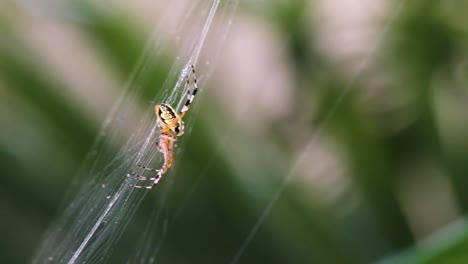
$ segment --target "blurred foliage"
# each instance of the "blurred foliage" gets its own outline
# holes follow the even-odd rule
[[[230,263],[245,243],[249,242],[240,258],[239,263],[367,263],[379,261],[386,263],[467,263],[467,227],[463,220],[468,207],[468,140],[468,121],[464,111],[468,111],[468,20],[464,12],[468,6],[455,0],[442,2],[423,0],[406,1],[393,21],[377,53],[371,55],[371,68],[351,77],[317,47],[315,31],[321,24],[313,24],[309,12],[318,1],[296,0],[260,4],[244,3],[237,13],[270,24],[283,41],[293,81],[289,85],[294,95],[293,115],[265,124],[272,129],[259,137],[234,120],[228,130],[226,122],[233,116],[211,92],[204,93],[204,103],[189,138],[184,138],[184,148],[177,162],[177,180],[166,180],[162,184],[172,185],[168,192],[151,192],[131,222],[109,263],[125,263],[137,249],[135,245],[156,201],[164,198],[168,202],[161,213],[173,224],[158,246],[159,263]],[[3,213],[0,219],[0,233],[4,235],[0,247],[0,263],[24,263],[32,257],[44,231],[58,213],[66,190],[99,131],[101,120],[97,120],[66,91],[72,90],[53,69],[45,56],[24,31],[32,11],[19,4],[5,2],[0,13],[0,91],[2,135],[0,139],[0,202]],[[78,19],[42,14],[79,31],[83,42],[87,43],[119,83],[123,83],[133,70],[150,32],[121,10],[114,12],[80,1],[73,1],[68,7]],[[286,176],[293,171],[301,149],[308,146],[306,139],[295,147],[291,140],[297,130],[320,133],[319,140],[336,147],[334,159],[339,163],[349,188],[333,202],[326,203],[315,193],[313,186],[300,186],[291,180],[251,241],[246,241],[249,233],[277,192]],[[166,53],[155,59],[150,56],[135,85],[142,88],[140,103],[146,106],[169,74],[174,54]],[[444,194],[454,198],[455,216],[444,215],[446,203],[441,202],[439,181],[450,186]],[[366,97],[366,92],[375,88],[371,80],[383,75],[387,81],[379,95]],[[456,229],[444,229],[443,239],[432,235],[457,218],[461,223]],[[280,158],[270,150],[270,146],[281,146]],[[387,3],[389,10],[397,9],[398,2]],[[301,128],[293,131],[283,127],[289,124]],[[222,144],[216,138],[223,133],[226,139]],[[405,189],[414,179],[422,194],[413,185]],[[308,164],[317,164],[323,160],[308,160]],[[435,176],[443,178],[431,186]],[[207,91],[222,84],[210,84]],[[433,218],[442,220],[431,226]],[[212,126],[221,127],[214,133]],[[183,204],[183,210],[175,210]]]

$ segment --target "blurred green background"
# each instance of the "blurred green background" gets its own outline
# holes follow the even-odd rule
[[[398,1],[373,0],[240,1],[213,73],[195,102],[190,119],[191,133],[185,138],[170,180],[161,180],[168,201],[160,210],[171,226],[153,252],[158,263],[359,263],[468,263],[468,233],[464,218],[468,205],[468,24],[467,1],[402,0]],[[0,206],[0,263],[26,263],[30,261],[46,229],[56,217],[76,172],[99,132],[100,127],[142,53],[147,40],[154,30],[169,36],[170,27],[154,28],[166,1],[122,1],[86,3],[82,1],[22,1],[0,2]],[[139,92],[135,112],[144,115],[162,84],[179,52],[172,50],[147,63],[149,75],[138,79]],[[146,198],[119,244],[111,263],[150,263],[133,255],[136,242],[160,195],[157,186]],[[206,50],[197,70],[202,80],[209,56]],[[261,225],[250,241],[248,235],[259,220]],[[216,36],[209,36],[207,46],[216,41]],[[174,1],[181,6],[188,6],[187,1]],[[156,226],[155,234],[164,229]],[[180,14],[168,16],[176,20]]]

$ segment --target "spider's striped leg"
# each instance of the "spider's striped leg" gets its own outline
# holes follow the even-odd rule
[[[152,178],[147,178],[150,179],[153,181],[150,185],[142,185],[134,184],[130,184],[129,183],[130,187],[136,188],[140,188],[153,189],[158,183],[161,178],[161,174],[158,174],[156,177]]]
[[[153,168],[147,167],[140,164],[138,164],[137,167],[142,168],[142,169],[156,172],[159,171]]]
[[[155,176],[149,177],[142,175],[138,175],[135,173],[130,174],[134,177],[131,178],[138,180],[149,180],[153,181],[156,180],[161,177],[161,171],[141,165],[136,165],[140,168],[151,171],[155,172],[158,174]]]
[[[148,187],[143,185],[129,184],[130,187],[137,188],[146,188]]]
[[[193,76],[194,88],[192,92],[191,93],[189,88],[187,91],[187,99],[179,115],[180,115],[181,119],[183,117],[190,107],[198,91],[198,85],[195,70],[193,65],[192,63],[191,68]],[[189,86],[189,78],[187,78],[186,86]]]
[[[141,165],[137,165],[138,167],[143,169],[146,170],[152,171],[158,173],[154,176],[150,177],[142,175],[137,175],[139,174],[133,173],[131,174],[132,178],[138,180],[143,181],[150,180],[148,181],[153,181],[155,182],[151,185],[149,186],[153,186],[158,182],[162,175],[161,170],[158,170]],[[151,189],[152,187],[147,186],[135,185],[131,184],[131,186],[138,188],[147,188]]]
[[[154,176],[149,177],[147,176],[132,174],[132,178],[136,180],[144,181],[148,180],[153,181],[159,178],[160,176],[159,177],[159,172],[158,170],[158,174]]]
[[[157,186],[157,184],[161,178],[162,174],[160,172],[158,175],[154,180],[151,185],[145,186],[145,188],[150,189],[152,189],[156,184]]]
[[[141,176],[138,178],[135,179],[142,180],[152,180],[153,182],[149,185],[145,185],[129,184],[129,186],[136,188],[142,188],[151,189],[158,183],[162,176],[160,172],[158,170],[158,174],[154,177],[145,177]]]

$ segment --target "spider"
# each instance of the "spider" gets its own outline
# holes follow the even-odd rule
[[[194,66],[190,65],[193,76],[194,87],[193,92],[190,92],[190,80],[188,74],[185,86],[187,89],[187,99],[180,113],[179,113],[170,105],[165,103],[157,104],[154,108],[157,120],[157,124],[160,130],[159,140],[156,144],[158,151],[162,153],[164,158],[164,162],[162,166],[159,170],[140,165],[136,165],[140,168],[151,171],[156,172],[156,176],[148,177],[134,173],[132,175],[134,179],[144,181],[148,180],[153,182],[149,185],[142,185],[130,184],[130,186],[137,188],[143,188],[152,189],[157,184],[160,179],[168,170],[172,165],[174,161],[174,142],[176,142],[180,136],[184,135],[184,122],[182,119],[190,107],[198,91],[197,79],[196,78]]]

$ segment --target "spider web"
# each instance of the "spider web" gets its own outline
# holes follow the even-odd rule
[[[184,80],[192,64],[196,66],[200,90],[203,90],[204,84],[210,77],[216,63],[221,46],[225,38],[234,12],[237,7],[238,0],[225,1],[221,6],[219,0],[211,1],[170,1],[161,12],[162,16],[158,17],[153,30],[132,73],[128,78],[120,95],[107,117],[93,146],[78,173],[77,180],[69,195],[63,211],[57,221],[51,226],[33,259],[33,263],[102,263],[108,261],[113,250],[148,191],[129,187],[129,183],[136,183],[128,176],[133,172],[144,173],[137,168],[137,164],[156,168],[163,158],[154,146],[158,136],[157,126],[154,120],[153,105],[159,102],[166,102],[176,106],[179,112],[185,99]],[[143,79],[148,72],[148,61],[156,61],[175,49],[177,54],[159,92],[147,106],[143,115],[138,115],[138,102],[137,97],[143,93],[138,81]],[[162,195],[162,199],[158,200],[159,208],[153,211],[149,221],[143,231],[148,234],[155,230],[162,230],[160,240],[164,233],[165,228],[160,229],[157,221],[171,185],[169,180],[165,188],[156,187]],[[157,251],[148,249],[156,242],[148,241],[149,236],[143,236],[140,242],[146,244],[136,254],[133,262],[150,263],[154,261]],[[210,46],[209,52],[205,48],[205,40],[210,33],[219,36],[214,46]],[[191,124],[190,119],[186,123],[185,137],[189,137]],[[215,26],[212,20],[216,17],[217,21]],[[161,34],[161,29],[166,30],[165,35]],[[163,225],[168,225],[167,221],[163,221]],[[109,8],[107,1],[104,8]],[[128,127],[134,128],[128,132]],[[156,223],[151,219],[156,218]],[[95,3],[101,5],[105,3]]]

